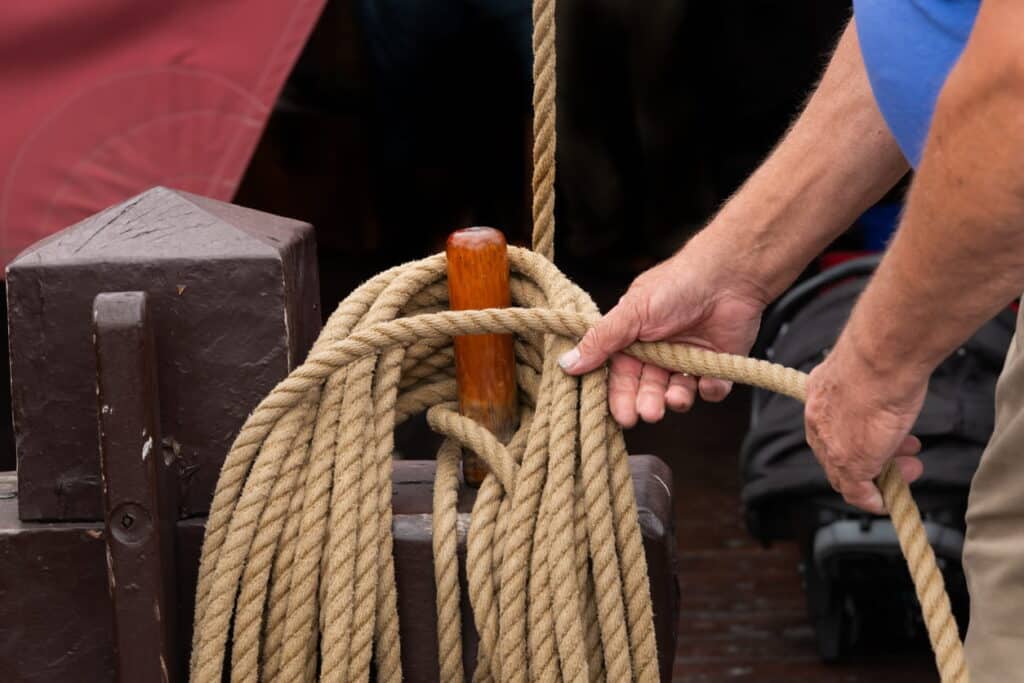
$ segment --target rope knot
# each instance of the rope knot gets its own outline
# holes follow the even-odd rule
[[[455,403],[450,402],[433,406],[427,410],[427,421],[431,428],[454,442],[461,448],[469,449],[481,457],[508,495],[513,494],[523,452],[525,448],[525,439],[517,438],[514,444],[507,448],[489,431],[473,420],[459,414]],[[531,418],[528,414],[516,436],[528,434]]]

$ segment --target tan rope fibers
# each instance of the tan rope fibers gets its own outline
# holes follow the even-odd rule
[[[555,12],[556,0],[533,0],[533,100],[533,153],[532,186],[533,249],[553,261],[555,225],[554,212],[555,197],[556,109],[556,27]]]
[[[196,683],[220,683],[227,663],[231,681],[366,681],[371,674],[388,683],[402,679],[392,548],[391,471],[394,427],[425,408],[430,426],[447,437],[438,455],[434,497],[433,537],[441,679],[463,680],[456,517],[459,447],[468,447],[486,460],[490,470],[477,495],[467,539],[467,579],[479,645],[474,681],[652,681],[658,678],[651,605],[635,500],[621,431],[607,414],[605,370],[577,379],[563,374],[554,360],[599,316],[593,301],[553,266],[555,150],[555,0],[534,0],[534,252],[511,248],[513,309],[448,312],[443,254],[383,272],[352,293],[332,315],[305,363],[279,384],[246,421],[223,465],[208,519],[197,588],[191,676]],[[519,430],[507,445],[456,413],[451,336],[480,333],[516,333],[517,376],[522,404]],[[896,468],[885,469],[879,481],[914,579],[943,683],[967,682],[962,649],[943,583],[917,509]],[[626,352],[675,371],[734,380],[804,399],[804,374],[765,362],[677,345],[640,343]]]
[[[468,537],[468,577],[471,603],[481,642],[475,681],[655,679],[657,672],[646,571],[622,434],[606,414],[605,374],[597,371],[579,380],[561,373],[553,359],[599,315],[589,298],[546,259],[530,251],[511,248],[513,301],[524,308],[446,313],[445,259],[442,254],[384,272],[357,290],[333,314],[305,364],[278,385],[248,419],[225,461],[209,517],[198,586],[192,669],[194,681],[219,682],[230,634],[232,680],[300,681],[367,680],[373,655],[379,681],[401,679],[391,533],[391,456],[393,427],[426,407],[432,427],[449,437],[439,456],[433,517],[442,680],[462,680],[455,520],[458,444],[479,452],[491,469],[477,496]],[[452,335],[515,332],[522,405],[522,425],[507,447],[453,411]],[[895,469],[887,469],[880,482],[915,582],[943,682],[967,681],[960,644],[941,577],[911,494]],[[639,343],[627,352],[676,371],[751,384],[803,399],[805,375],[761,361],[676,345]]]

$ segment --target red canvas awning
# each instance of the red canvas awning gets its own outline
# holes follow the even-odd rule
[[[220,199],[232,198],[280,90],[327,0],[179,0],[175,2],[139,2],[135,0],[46,0],[42,2],[5,2],[0,5],[0,259],[5,265],[26,246],[93,213],[154,185],[165,185]]]

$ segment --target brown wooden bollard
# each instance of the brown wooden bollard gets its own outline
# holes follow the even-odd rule
[[[160,350],[156,357],[161,399],[161,434],[176,454],[181,471],[178,516],[185,518],[207,513],[226,452],[249,412],[291,370],[300,365],[321,327],[318,276],[313,227],[307,224],[159,186],[97,214],[24,251],[7,269],[13,414],[17,437],[19,517],[24,521],[103,520],[104,509],[95,408],[96,362],[91,338],[90,314],[95,296],[101,292],[142,291],[147,293],[147,307]]]
[[[517,426],[517,405],[514,349],[512,335],[489,334],[456,337],[454,341],[460,413],[487,427],[501,442],[508,442]],[[507,245],[503,234],[496,229],[476,227],[459,230],[451,234],[447,242],[448,282],[451,310],[461,310],[506,307],[511,305]],[[476,454],[465,452],[463,458],[463,473],[466,484],[478,487],[487,473],[485,465]]]

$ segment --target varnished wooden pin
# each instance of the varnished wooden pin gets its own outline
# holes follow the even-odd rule
[[[512,335],[489,335],[457,336],[454,341],[460,414],[471,418],[487,428],[503,443],[510,439],[517,426],[517,399],[514,349]],[[507,307],[511,305],[507,244],[503,234],[494,228],[476,227],[459,230],[451,234],[447,242],[448,282],[451,310],[461,310]],[[479,487],[487,473],[486,466],[475,453],[463,452],[463,472],[466,484]]]

